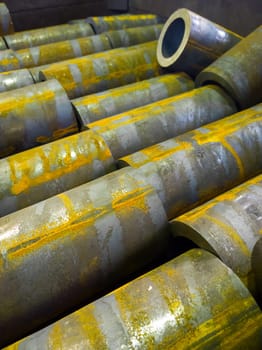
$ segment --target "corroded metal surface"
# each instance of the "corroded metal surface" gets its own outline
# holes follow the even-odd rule
[[[66,40],[93,35],[94,33],[90,24],[86,23],[79,24],[66,24],[54,26],[47,27],[25,31],[17,32],[13,34],[7,35],[5,37],[8,47],[14,50],[24,49],[25,48],[43,45],[44,44]]]
[[[0,172],[1,176],[0,189],[0,217],[60,193],[87,182],[115,170],[115,162],[108,147],[103,139],[98,135],[90,130],[79,134],[67,137],[57,141],[22,152],[0,160]]]
[[[156,189],[163,203],[169,218],[173,218],[194,207],[237,185],[262,171],[262,103],[254,107],[185,134],[140,151],[122,159],[120,164],[125,165],[127,164],[139,168],[146,178]]]
[[[163,141],[216,120],[220,119],[237,111],[236,107],[232,99],[218,87],[210,85],[200,89],[195,89],[188,92],[141,107],[117,115],[88,124],[88,127],[101,135],[107,143],[115,159],[119,158],[137,151],[141,149]]]
[[[174,234],[185,237],[191,240],[199,246],[215,253],[228,266],[238,275],[250,290],[255,293],[255,287],[254,272],[252,268],[251,259],[252,252],[255,245],[258,240],[262,235],[262,174],[202,205],[191,211],[177,218],[171,222]]]
[[[211,81],[220,85],[231,95],[242,109],[249,107],[257,103],[261,102],[262,98],[262,35],[262,25],[214,62],[200,73],[197,78],[196,81],[199,86]]]
[[[65,89],[71,99],[93,93],[124,85],[156,76],[160,75],[161,69],[157,63],[155,51],[156,49],[156,41],[151,42],[125,48],[120,48],[79,58],[69,60],[59,63],[55,63],[46,68],[41,70],[40,75],[40,79],[45,80],[55,78],[60,82]]]
[[[0,51],[0,72],[4,72],[13,70],[21,68],[21,65],[19,60],[16,54],[13,50],[4,50]]]
[[[98,93],[85,96],[71,101],[77,113],[82,128],[86,128],[89,123],[111,116],[118,114],[131,109],[157,101],[192,89],[194,88],[194,83],[190,77],[184,73],[179,73],[177,74],[170,74],[164,75],[139,82],[108,90]]]
[[[14,28],[12,20],[8,9],[5,3],[1,2],[0,5],[0,36],[1,36],[12,33],[14,32]]]
[[[46,82],[28,86],[15,90],[4,92],[0,94],[0,157],[4,157],[8,155],[16,153],[29,148],[46,143],[78,131],[77,123],[72,106],[63,88],[56,80]]]
[[[254,272],[255,276],[255,281],[257,293],[257,298],[260,304],[260,308],[262,305],[262,236],[257,242],[255,246],[254,247],[252,254],[252,268]],[[261,230],[260,233],[261,235]]]
[[[0,39],[0,50],[6,50],[7,48],[6,44],[3,38],[1,36]]]
[[[0,346],[9,342],[17,340],[22,336],[62,313],[94,298],[100,293],[105,291],[130,273],[138,270],[162,252],[166,246],[168,235],[166,230],[168,222],[160,200],[153,188],[144,181],[137,179],[138,169],[124,168],[86,184],[6,216],[0,219],[0,297],[1,301],[0,316]]]
[[[58,42],[30,48],[28,48],[16,51],[16,54],[20,61],[22,66],[28,68],[38,66],[69,59],[71,58],[84,56],[90,54],[102,51],[110,50],[112,48],[110,42],[108,38],[104,33],[100,35],[94,35],[87,37]]]
[[[112,30],[116,30],[128,28],[133,27],[152,25],[159,23],[159,19],[157,15],[151,14],[139,14],[137,15],[126,14],[122,15],[106,16],[92,17],[88,17],[87,22],[91,24],[94,29],[95,33],[100,33]]]
[[[109,39],[113,48],[124,47],[126,47],[150,41],[157,40],[159,37],[161,30],[163,26],[159,24],[160,25],[155,25],[142,27],[130,28],[125,29],[106,32],[105,34]]]
[[[190,75],[194,76],[241,40],[242,37],[215,23],[187,9],[179,9],[171,15],[165,24],[159,38],[157,50],[157,58],[160,65],[172,71],[184,71]]]
[[[0,73],[0,92],[8,91],[24,87],[30,85],[34,84],[34,81],[31,74],[30,73],[27,69],[18,69],[20,70],[16,70]]]
[[[190,251],[146,274],[137,279],[42,330],[5,349],[8,350],[33,350],[38,349],[55,350],[66,349],[91,350],[106,349],[110,350],[123,349],[157,350],[170,349],[188,350],[193,349],[249,349],[260,350],[262,342],[262,315],[258,306],[248,291],[235,274],[222,263],[219,259],[207,252],[195,249]]]

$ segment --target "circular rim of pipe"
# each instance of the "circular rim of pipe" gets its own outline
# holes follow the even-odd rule
[[[172,65],[179,59],[188,43],[190,35],[192,22],[189,9],[181,8],[173,13],[168,19],[164,25],[159,38],[157,48],[157,59],[160,66],[166,68]],[[168,56],[164,53],[165,49],[165,43],[168,35],[174,35],[176,28],[174,30],[174,23],[178,23],[178,27],[182,20],[183,21],[184,27],[183,35],[178,37],[178,43],[174,46],[177,46],[173,53]]]

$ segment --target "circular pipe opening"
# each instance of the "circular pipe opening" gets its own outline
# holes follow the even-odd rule
[[[182,18],[178,18],[174,20],[174,21],[169,27],[166,32],[163,39],[162,44],[162,53],[163,57],[168,58],[172,56],[178,49],[184,37],[185,31],[185,23],[183,19]]]

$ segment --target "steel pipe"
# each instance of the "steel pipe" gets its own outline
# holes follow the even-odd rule
[[[0,73],[0,92],[3,92],[12,90],[24,87],[30,85],[34,84],[34,81],[32,76],[28,70],[26,69],[18,69],[20,70],[16,70]]]
[[[1,176],[0,197],[0,216],[3,216],[75,187],[99,177],[116,169],[114,160],[108,147],[103,139],[98,135],[90,130],[76,135],[70,136],[54,142],[28,150],[0,160],[0,172]]]
[[[262,238],[260,238],[254,247],[252,254],[252,261],[251,259],[252,265],[252,271],[253,269],[255,275],[255,279],[257,294],[257,298],[259,302],[260,306],[262,306]],[[261,235],[261,230],[260,233]]]
[[[260,349],[261,342],[262,315],[258,306],[248,291],[235,274],[222,263],[219,259],[207,252],[195,249],[188,252],[165,264],[64,318],[44,329],[5,349],[8,350],[29,350],[42,349],[51,350],[70,349],[89,350],[106,349],[110,350],[121,349],[162,349]]]
[[[158,24],[160,20],[158,16],[153,14],[140,14],[136,15],[126,14],[121,15],[108,16],[90,17],[86,18],[86,22],[90,23],[96,33],[100,33],[112,30],[118,30],[133,27],[137,27]]]
[[[112,48],[126,47],[146,42],[151,41],[158,40],[161,30],[163,26],[160,24],[156,25],[141,27],[137,27],[105,32],[105,34],[111,42]]]
[[[40,76],[39,75],[41,70],[42,70],[50,66],[50,64],[46,64],[48,65],[44,65],[36,67],[28,68],[29,71],[32,76],[35,83],[41,82]]]
[[[6,50],[7,48],[6,44],[3,38],[1,36],[0,39],[0,50]]]
[[[13,34],[7,35],[4,38],[9,48],[14,50],[18,50],[30,47],[39,46],[44,44],[67,40],[94,35],[92,28],[89,23],[82,23],[80,24],[66,24],[35,29],[30,30],[26,31],[17,32]]]
[[[254,273],[251,262],[252,251],[259,238],[262,237],[262,204],[261,200],[262,196],[262,174],[231,190],[196,208],[175,219],[171,223],[174,235],[186,237],[191,240],[200,247],[215,253],[228,266],[239,276],[252,293],[256,294]]]
[[[12,33],[14,32],[14,28],[10,13],[5,3],[1,2],[0,5],[0,36],[1,36]]]
[[[262,34],[262,25],[253,32],[205,69],[197,76],[196,81],[197,85],[203,85],[211,82],[218,84],[224,88],[235,100],[241,109],[249,107],[261,102],[262,98]]]
[[[103,137],[107,143],[115,159],[122,157],[154,144],[165,140],[201,126],[202,125],[220,119],[237,111],[236,107],[232,99],[218,87],[209,85],[201,89],[197,89],[135,109],[119,114],[115,116],[88,124],[89,128],[95,131]]]
[[[110,42],[108,38],[104,33],[100,35],[93,35],[88,37],[58,42],[30,48],[28,48],[16,51],[16,54],[21,63],[23,67],[29,68],[37,66],[44,65],[72,58],[79,57],[98,52],[103,51],[109,50],[112,48]]]
[[[253,176],[259,174],[262,170],[262,104],[259,105],[203,127],[143,150],[123,158],[120,162],[120,166],[127,165],[138,167],[149,183],[155,187],[162,201],[168,216],[171,219],[224,192]]]
[[[0,73],[3,72],[9,71],[21,68],[21,65],[19,60],[16,54],[13,50],[4,50],[0,51]]]
[[[87,94],[103,91],[108,89],[157,76],[162,72],[157,62],[155,53],[156,47],[156,41],[125,48],[120,48],[79,58],[69,60],[59,63],[53,64],[46,68],[41,70],[39,79],[46,80],[54,78],[58,80],[62,85],[71,99],[83,96]]]
[[[194,83],[190,77],[182,72],[177,74],[170,74],[164,75],[139,82],[108,90],[98,93],[85,96],[71,101],[75,109],[82,128],[86,130],[88,124],[92,122],[118,114],[134,108],[148,104],[190,90],[194,88]]]
[[[4,157],[54,140],[78,131],[77,123],[72,106],[63,88],[56,80],[52,80],[34,85],[24,87],[20,89],[4,92],[0,94],[0,157]]]
[[[86,184],[6,216],[0,219],[0,297],[1,301],[0,316],[0,346],[19,339],[45,323],[81,304],[95,298],[97,294],[107,291],[129,274],[136,271],[151,261],[166,248],[168,235],[167,228],[168,222],[160,200],[152,187],[137,178],[138,169],[126,168],[117,171]]]
[[[199,72],[240,41],[242,37],[215,23],[187,9],[179,9],[171,15],[165,24],[160,35],[157,48],[157,58],[160,65],[165,68],[172,71],[184,71],[193,76],[197,75]]]

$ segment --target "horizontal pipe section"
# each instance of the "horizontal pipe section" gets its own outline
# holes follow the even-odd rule
[[[9,48],[14,50],[18,50],[30,47],[38,46],[49,43],[62,41],[63,40],[67,40],[94,35],[92,28],[89,23],[83,23],[79,24],[64,24],[60,25],[41,28],[18,32],[8,35],[4,37],[7,44]]]
[[[237,185],[262,171],[262,104],[259,105],[203,127],[145,149],[124,158],[120,161],[120,165],[130,165],[140,170],[146,178],[156,189],[163,203],[169,218],[173,218],[194,207]]]
[[[125,168],[104,176],[91,182],[1,218],[0,223],[0,298],[1,302],[0,315],[0,346],[9,342],[18,340],[38,327],[67,311],[94,298],[100,293],[107,291],[129,274],[143,267],[166,249],[168,234],[168,221],[160,200],[153,188],[137,177],[138,169]]]
[[[157,62],[155,53],[156,47],[156,41],[151,42],[125,48],[120,48],[79,58],[69,60],[59,63],[55,63],[46,68],[41,70],[40,77],[42,80],[57,79],[62,85],[71,99],[83,96],[87,94],[93,93],[124,85],[156,76],[160,75],[161,69]]]
[[[113,116],[109,118],[94,122],[87,126],[101,135],[107,143],[115,159],[122,157],[154,144],[168,139],[216,120],[220,119],[237,111],[236,107],[232,99],[218,87],[210,85],[200,89],[196,89],[177,96],[166,99]]]
[[[256,295],[254,272],[252,268],[251,259],[252,252],[255,245],[259,238],[262,237],[262,204],[261,200],[262,196],[262,174],[202,205],[199,207],[180,216],[171,222],[173,233],[177,236],[182,236],[191,240],[200,247],[215,253],[228,266],[237,274],[249,289]]]
[[[88,17],[86,21],[91,24],[95,32],[96,33],[100,33],[112,30],[118,30],[133,27],[145,26],[150,25],[159,24],[159,16],[152,14],[139,14],[135,15],[129,14],[124,14],[122,15],[105,16],[93,17]]]
[[[184,71],[193,76],[197,74],[208,65],[218,58],[222,54],[228,50],[240,41],[242,37],[215,23],[187,9],[179,9],[171,15],[165,24],[160,35],[157,50],[157,58],[160,65],[172,71]]]
[[[56,80],[49,81],[24,87],[20,89],[4,92],[0,94],[0,157],[4,157],[41,144],[47,143],[78,131],[78,127],[72,106],[63,88]]]
[[[0,72],[5,72],[21,68],[21,64],[16,54],[13,50],[4,50],[0,51]]]
[[[252,261],[252,270],[254,271],[256,288],[257,292],[257,298],[261,308],[262,304],[262,236],[257,242],[254,247],[252,254],[251,263]]]
[[[77,113],[80,124],[83,129],[86,129],[88,124],[95,121],[121,113],[156,101],[188,91],[194,88],[194,83],[190,77],[184,73],[179,73],[177,74],[168,74],[146,80],[97,93],[85,96],[71,101]]]
[[[39,75],[41,70],[42,70],[50,66],[50,64],[45,64],[47,65],[43,65],[36,67],[28,68],[29,71],[32,76],[35,83],[41,82],[43,80],[41,80]]]
[[[14,70],[6,72],[0,73],[0,92],[3,92],[12,90],[24,87],[30,85],[34,84],[34,81],[32,76],[28,69],[20,69],[18,70]]]
[[[123,349],[158,350],[186,349],[260,349],[261,340],[262,315],[258,306],[248,291],[234,273],[223,264],[219,259],[207,252],[195,249],[178,257],[81,309],[60,320],[46,328],[11,346],[5,350],[23,350],[48,349],[52,350],[69,349],[89,350],[106,349],[110,350]]]
[[[9,10],[4,2],[1,2],[0,5],[0,36],[1,36],[15,32],[14,31],[14,27]]]
[[[262,98],[262,34],[262,25],[254,31],[213,63],[201,72],[196,79],[197,85],[203,85],[211,82],[218,84],[224,88],[235,100],[241,109],[253,106],[255,104],[261,102]]]
[[[108,147],[103,139],[97,134],[90,130],[49,143],[14,155],[0,160],[0,172],[1,176],[0,197],[0,216],[3,216],[75,187],[85,183],[115,170],[115,162]]]

